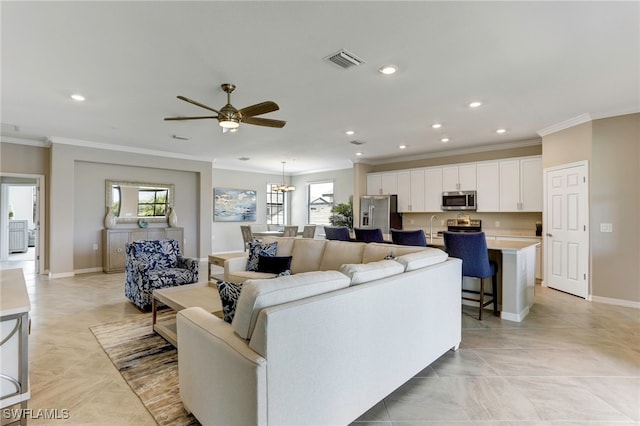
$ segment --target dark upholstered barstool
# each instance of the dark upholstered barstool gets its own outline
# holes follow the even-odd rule
[[[325,238],[329,240],[351,241],[349,230],[346,226],[324,226],[325,232]]]
[[[452,257],[462,259],[462,275],[480,279],[480,291],[462,289],[463,294],[462,299],[474,301],[479,303],[479,320],[482,320],[482,316],[483,308],[493,302],[493,307],[494,315],[498,315],[497,300],[497,275],[498,267],[497,263],[489,260],[485,232],[479,232],[467,233],[443,231],[445,251]],[[492,277],[492,293],[484,293],[484,278]],[[480,298],[465,297],[463,293],[469,293],[478,294]],[[484,296],[491,296],[491,300],[484,302]]]
[[[391,233],[392,241],[395,244],[415,246],[427,246],[426,238],[425,234],[423,230],[401,230],[391,229]]]
[[[380,228],[354,228],[355,240],[359,242],[384,242],[382,231]]]

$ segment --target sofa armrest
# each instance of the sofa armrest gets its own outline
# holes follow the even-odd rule
[[[245,271],[248,258],[248,253],[247,255],[240,257],[231,258],[224,261],[224,277],[226,281],[228,278],[232,272]]]
[[[177,314],[178,358],[180,396],[186,408],[203,424],[266,424],[266,360],[250,348],[247,341],[239,337],[228,323],[199,307],[183,309]]]
[[[179,256],[177,259],[177,266],[178,268],[187,269],[191,271],[195,274],[197,274],[199,270],[199,260],[194,258],[190,258]]]

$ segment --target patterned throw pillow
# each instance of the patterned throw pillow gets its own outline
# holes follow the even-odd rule
[[[242,287],[242,283],[238,284],[225,281],[218,281],[216,283],[223,308],[223,318],[225,322],[231,323],[235,314],[236,306]]]
[[[246,268],[247,271],[257,271],[258,269],[259,255],[267,256],[275,256],[277,249],[277,242],[267,244],[263,244],[258,241],[253,241],[249,243],[249,251],[247,263]]]
[[[259,259],[257,269],[258,272],[264,272],[269,273],[280,274],[290,269],[291,262],[292,260],[292,256],[285,256],[281,257],[275,256],[269,256],[259,255]]]

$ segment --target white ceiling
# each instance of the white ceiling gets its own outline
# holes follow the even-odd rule
[[[155,151],[214,161],[214,167],[279,173],[285,160],[288,174],[350,167],[357,161],[375,163],[384,158],[433,155],[444,150],[468,149],[537,138],[537,131],[586,113],[592,118],[640,111],[640,2],[628,2],[313,2],[212,2],[15,2],[1,1],[2,46],[2,133],[4,137],[39,138],[91,145],[112,145],[130,150]],[[219,84],[228,82],[238,85],[230,100],[237,109],[270,99],[278,103],[281,110],[260,117],[287,120],[283,130],[244,124],[237,133],[223,134],[215,119],[166,123],[164,116],[212,115],[207,111],[175,98],[179,94],[218,109],[227,102]],[[344,70],[322,59],[343,47],[366,62],[361,67]],[[377,69],[388,62],[399,66],[394,76],[383,76]],[[80,104],[68,98],[74,92],[82,93],[87,100]],[[485,104],[476,110],[466,106],[473,99]],[[174,140],[171,135],[192,137],[189,141]],[[430,127],[435,121],[444,124],[438,131]],[[452,140],[445,145],[439,140],[444,134]],[[357,131],[353,137],[343,134],[348,128]],[[501,136],[494,131],[501,126],[508,130]],[[353,140],[367,142],[358,147],[348,142]]]

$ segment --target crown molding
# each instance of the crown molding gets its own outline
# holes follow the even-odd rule
[[[23,145],[31,146],[48,148],[51,144],[49,140],[40,140],[24,138],[20,138],[9,136],[2,135],[0,138],[0,143],[7,143]]]
[[[552,125],[543,129],[537,131],[538,135],[544,137],[550,134],[558,132],[581,124],[592,121],[590,114],[585,113],[575,117]]]
[[[509,142],[505,143],[487,145],[433,152],[420,155],[414,155],[398,157],[389,157],[385,158],[368,160],[364,159],[357,162],[372,165],[396,163],[417,160],[446,157],[458,155],[471,154],[517,148],[531,146],[541,145],[542,141],[538,139],[528,139],[526,140]]]
[[[173,158],[196,161],[214,162],[213,158],[203,157],[163,151],[140,148],[131,147],[119,145],[94,142],[68,138],[60,137],[50,137],[49,140],[52,144],[60,144],[78,146],[89,148],[108,150],[155,156]]]

